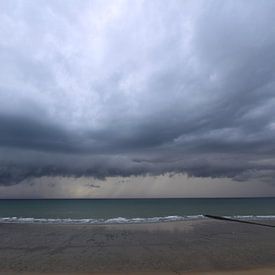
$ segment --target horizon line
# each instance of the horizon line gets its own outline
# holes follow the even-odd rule
[[[194,199],[247,199],[266,198],[275,198],[275,196],[248,196],[228,197],[220,197],[216,196],[218,197],[144,197],[146,198],[138,197],[132,197],[110,198],[106,197],[100,198],[0,198],[0,200],[121,200],[134,199],[138,200],[147,199]]]

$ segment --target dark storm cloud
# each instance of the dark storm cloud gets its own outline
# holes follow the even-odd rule
[[[74,177],[94,177],[103,179],[108,176],[155,175],[166,173],[186,173],[191,176],[204,177],[226,177],[241,181],[253,179],[273,183],[275,167],[275,35],[274,19],[275,2],[271,1],[206,1],[144,1],[85,1],[81,4],[67,1],[33,1],[26,3],[18,1],[1,2],[0,31],[0,104],[0,184],[8,185],[43,176]]]
[[[0,133],[1,131],[0,142],[1,146],[5,147],[14,147],[37,150],[48,151],[70,151],[71,149],[69,145],[68,137],[66,133],[52,123],[48,123],[44,121],[40,121],[35,118],[21,117],[23,116],[0,115]]]

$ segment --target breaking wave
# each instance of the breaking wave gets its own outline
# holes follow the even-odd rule
[[[183,221],[190,220],[207,219],[202,215],[193,215],[191,216],[169,216],[161,217],[139,218],[126,218],[120,217],[105,219],[84,219],[62,218],[36,218],[14,217],[0,217],[0,223],[8,223],[31,224],[127,224],[150,223],[168,222],[175,221]],[[241,219],[246,220],[275,220],[275,215],[261,216],[257,216],[251,215],[249,216],[223,216],[229,218]]]

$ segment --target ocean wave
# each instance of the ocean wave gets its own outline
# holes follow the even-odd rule
[[[196,215],[192,216],[171,216],[161,217],[139,218],[128,218],[120,217],[105,219],[83,219],[61,218],[34,218],[12,217],[4,217],[0,218],[0,223],[27,223],[34,224],[32,223],[45,224],[121,224],[144,223],[152,223],[163,222],[176,221],[191,220],[203,218],[203,215]]]
[[[83,219],[63,218],[47,218],[15,217],[0,217],[0,223],[8,223],[31,224],[127,224],[150,223],[168,222],[175,221],[183,221],[190,220],[207,219],[202,215],[193,215],[191,216],[169,216],[161,217],[139,218],[128,218],[120,217],[105,219],[86,219],[88,218]],[[248,215],[242,216],[239,215],[235,216],[225,216],[223,217],[230,218],[246,220],[275,220],[275,215],[258,216],[252,215]]]

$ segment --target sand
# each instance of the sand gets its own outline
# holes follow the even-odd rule
[[[89,274],[180,274],[184,273],[197,274],[244,274],[275,274],[275,228],[263,227],[254,225],[206,219],[202,220],[152,224],[96,225],[59,225],[27,224],[0,224],[0,274],[38,274],[42,273]],[[273,220],[265,223],[275,224]]]

